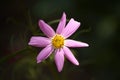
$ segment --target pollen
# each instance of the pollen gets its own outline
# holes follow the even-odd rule
[[[60,35],[56,34],[52,39],[52,44],[55,48],[59,49],[57,48],[62,48],[64,44],[64,37]]]

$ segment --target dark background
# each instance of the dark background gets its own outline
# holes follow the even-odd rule
[[[0,80],[120,80],[120,50],[119,52],[120,46],[119,48],[120,42],[120,7],[120,0],[1,0],[0,3]],[[78,21],[81,22],[81,26],[74,35],[69,38],[71,38],[76,40],[80,40],[89,44],[90,46],[87,48],[83,48],[71,49],[76,53],[76,57],[80,63],[80,66],[75,66],[68,61],[66,59],[63,71],[60,73],[58,73],[55,65],[53,61],[51,63],[49,59],[47,59],[45,63],[38,64],[36,62],[36,57],[39,51],[40,50],[33,47],[30,47],[30,49],[31,50],[26,50],[20,51],[23,49],[30,46],[26,45],[28,43],[31,36],[36,35],[41,35],[41,32],[38,27],[38,23],[37,23],[39,19],[43,19],[47,22],[49,22],[53,20],[61,18],[63,11],[67,14],[67,19],[73,18]],[[57,26],[55,25],[50,25],[53,26]],[[47,62],[49,63],[47,65],[46,62]]]

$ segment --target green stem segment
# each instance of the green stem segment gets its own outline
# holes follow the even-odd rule
[[[12,58],[13,57],[14,57],[19,54],[24,52],[25,54],[25,52],[30,50],[30,48],[26,47],[28,48],[25,48],[14,53],[12,53],[8,55],[7,55],[4,57],[0,59],[0,64]]]
[[[51,25],[55,23],[57,23],[61,20],[59,19],[54,20],[47,23],[50,25]],[[69,20],[70,19],[67,19],[67,23]]]

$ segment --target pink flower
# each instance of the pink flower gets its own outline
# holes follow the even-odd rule
[[[63,13],[62,17],[59,23],[57,29],[55,34],[55,32],[49,25],[42,20],[39,20],[39,26],[42,31],[47,37],[35,36],[34,36],[31,38],[29,43],[27,44],[37,47],[44,47],[46,48],[42,49],[40,53],[38,54],[37,59],[37,63],[39,63],[46,59],[47,58],[54,52],[54,57],[57,68],[59,72],[61,72],[64,64],[64,56],[70,61],[74,64],[77,65],[79,65],[79,63],[72,53],[70,49],[67,47],[86,47],[90,46],[86,43],[81,42],[70,39],[66,39],[69,37],[79,28],[80,24],[80,22],[75,21],[72,17],[66,26],[66,15],[67,14]]]

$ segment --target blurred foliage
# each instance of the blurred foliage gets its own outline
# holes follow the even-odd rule
[[[2,0],[0,3],[0,27],[1,25],[0,34],[0,80],[120,80],[120,50],[119,52],[120,39],[119,35],[120,31],[120,1],[118,0]],[[39,64],[36,63],[36,57],[39,52],[42,48],[36,48],[28,46],[28,44],[30,37],[34,35],[39,36],[44,36],[44,35],[40,30],[38,26],[38,21],[39,19],[43,19],[48,23],[52,21],[53,20],[60,19],[61,16],[64,11],[67,15],[67,19],[73,18],[78,21],[81,22],[81,26],[74,35],[73,34],[70,38],[80,41],[83,41],[91,45],[87,48],[82,48],[72,49],[72,50],[75,54],[76,57],[80,63],[80,66],[75,66],[68,61],[66,59],[65,64],[62,73],[58,73],[54,61],[51,61],[51,57]],[[51,27],[52,25],[55,30],[57,26],[57,23],[55,24],[51,24]]]

